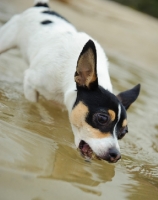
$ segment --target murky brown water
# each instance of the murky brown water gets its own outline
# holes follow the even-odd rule
[[[158,95],[157,91],[158,79],[158,74],[153,73],[140,68],[139,65],[134,65],[126,60],[112,56],[109,57],[111,62],[110,71],[115,93],[122,91],[129,88],[138,83],[141,83],[142,87],[140,96],[136,103],[129,109],[128,113],[129,133],[120,143],[122,158],[117,164],[109,164],[103,161],[95,160],[91,162],[85,162],[76,149],[73,140],[73,136],[68,119],[66,111],[63,111],[51,102],[48,102],[41,98],[38,104],[29,103],[24,97],[22,85],[23,73],[27,67],[25,63],[22,59],[18,50],[11,50],[6,53],[0,55],[0,200],[8,200],[12,199],[21,200],[50,200],[54,199],[79,200],[83,198],[87,200],[105,199],[112,200],[117,199],[121,200],[125,199],[134,200],[158,200],[158,116]],[[2,18],[7,18],[7,14]]]

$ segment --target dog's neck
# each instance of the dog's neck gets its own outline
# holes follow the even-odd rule
[[[67,109],[69,114],[71,113],[72,109],[77,97],[77,91],[72,89],[72,88],[68,90],[64,95],[64,103]]]

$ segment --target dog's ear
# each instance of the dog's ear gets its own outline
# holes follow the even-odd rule
[[[126,110],[127,110],[132,103],[136,100],[139,94],[140,90],[140,84],[137,85],[131,89],[120,93],[117,95],[117,97],[121,103],[122,103]]]
[[[78,59],[77,66],[75,74],[75,81],[77,85],[77,87],[84,87],[89,89],[93,89],[98,86],[98,81],[96,68],[97,62],[97,57],[96,48],[94,42],[91,40],[89,40],[85,45],[82,50]]]

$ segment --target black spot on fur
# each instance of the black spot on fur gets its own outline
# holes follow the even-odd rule
[[[131,89],[120,93],[119,92],[118,96],[117,96],[120,101],[124,106],[126,110],[127,110],[132,103],[136,100],[140,92],[140,84],[137,85]]]
[[[49,10],[45,10],[47,11],[43,11],[42,13],[56,16],[64,20],[69,23],[71,23],[69,21],[59,14],[57,12]]]
[[[46,21],[42,21],[41,24],[46,25],[54,22],[50,20],[44,20]]]
[[[34,7],[45,7],[49,8],[49,7],[47,3],[38,2]]]

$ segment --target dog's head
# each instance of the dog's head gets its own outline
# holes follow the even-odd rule
[[[75,75],[75,79],[77,87],[77,98],[70,115],[70,119],[75,137],[75,142],[77,146],[80,150],[82,154],[90,158],[93,151],[96,155],[96,156],[102,159],[106,160],[110,162],[117,162],[121,157],[118,139],[122,139],[128,131],[126,111],[133,102],[135,101],[139,94],[140,88],[140,84],[129,90],[121,93],[116,96],[107,90],[98,85],[97,68],[96,70],[97,58],[97,54],[94,42],[89,40],[84,47],[80,55],[77,63],[77,67]]]

